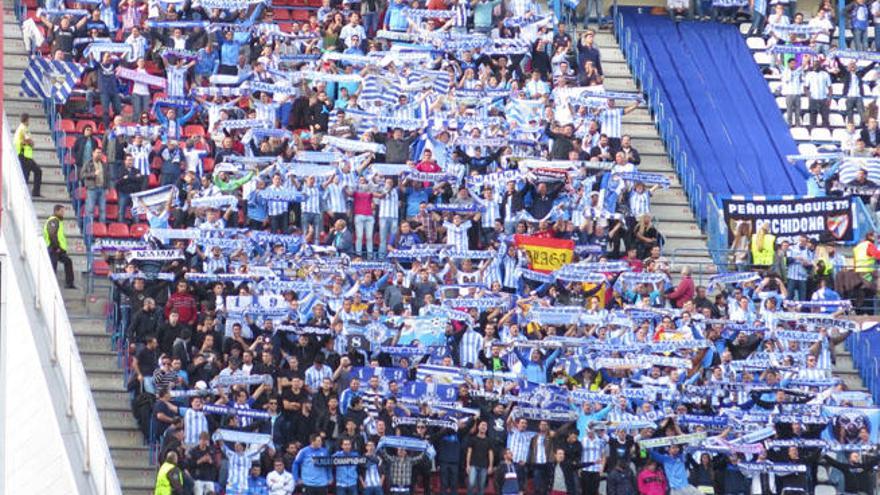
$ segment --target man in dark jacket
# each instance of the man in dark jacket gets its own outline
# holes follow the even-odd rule
[[[118,197],[118,221],[123,222],[125,217],[125,213],[131,201],[131,195],[145,189],[145,182],[144,177],[138,169],[134,168],[134,161],[132,155],[126,155],[123,162],[123,168],[115,184]]]
[[[635,476],[628,466],[628,462],[621,457],[617,463],[613,465],[613,469],[607,474],[606,485],[606,495],[637,495],[637,485]]]
[[[83,128],[83,134],[75,140],[72,150],[75,162],[78,167],[82,167],[84,163],[90,159],[94,150],[99,149],[99,143],[93,134],[94,130],[91,125],[85,125]]]
[[[551,495],[576,493],[576,478],[574,470],[570,463],[565,460],[565,451],[561,448],[554,451],[554,462],[548,465],[546,487],[543,492]]]
[[[127,330],[128,338],[137,344],[144,344],[147,336],[156,336],[160,319],[160,313],[156,309],[156,304],[154,299],[148,297],[143,300],[142,308],[135,313]]]
[[[395,127],[389,136],[379,133],[374,134],[374,141],[378,143],[383,143],[386,149],[385,158],[385,163],[402,164],[409,160],[411,155],[410,151],[410,147],[419,134],[412,132],[405,136],[403,129]]]

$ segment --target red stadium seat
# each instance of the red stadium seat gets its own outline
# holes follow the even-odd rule
[[[213,171],[215,163],[215,159],[213,158],[206,157],[202,159],[203,172],[206,173],[210,173]]]
[[[291,19],[289,10],[285,9],[275,9],[274,12],[275,21],[289,21]]]
[[[159,182],[158,178],[156,174],[150,174],[148,177],[148,187],[150,188],[154,188],[159,186]]]
[[[64,139],[64,147],[68,149],[72,149],[76,141],[77,137],[78,136],[72,135],[66,135]]]
[[[302,9],[296,9],[292,11],[291,19],[295,21],[302,22],[308,21],[309,17],[309,11]]]
[[[108,264],[105,260],[101,259],[97,259],[92,261],[92,271],[93,275],[100,277],[107,277],[110,273],[110,268]]]
[[[57,130],[62,131],[68,133],[73,133],[77,132],[76,129],[75,124],[73,120],[67,119],[60,120],[58,125]]]
[[[186,125],[183,130],[184,137],[194,137],[205,136],[206,134],[205,128],[203,126],[196,124],[192,124],[190,125]]]
[[[118,195],[116,190],[115,189],[111,189],[107,191],[106,197],[106,201],[109,203],[118,203]]]
[[[86,126],[90,126],[93,131],[97,131],[98,127],[94,120],[79,120],[76,124],[76,132],[81,133]]]
[[[92,222],[90,230],[93,237],[99,238],[108,236],[108,232],[107,227],[104,223],[96,222]]]
[[[85,201],[86,199],[86,188],[81,186],[77,190],[77,195],[79,200],[81,201]]]
[[[108,229],[108,233],[109,237],[116,238],[130,238],[130,233],[127,224],[123,223],[114,222],[109,225]]]
[[[106,212],[106,217],[110,219],[117,219],[118,217],[118,205],[114,204],[107,204],[105,214]]]
[[[149,224],[137,223],[131,226],[129,231],[131,238],[140,238],[144,236],[149,230]]]

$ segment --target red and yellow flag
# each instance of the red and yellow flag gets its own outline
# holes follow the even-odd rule
[[[573,256],[574,242],[570,240],[521,235],[518,234],[514,236],[517,247],[525,250],[530,262],[530,269],[542,272],[552,272],[571,262]]]

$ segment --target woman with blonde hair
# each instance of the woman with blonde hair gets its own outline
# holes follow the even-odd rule
[[[747,221],[740,221],[736,226],[736,230],[733,241],[730,247],[731,251],[731,257],[737,271],[744,271],[748,269],[750,252],[751,223]]]
[[[634,229],[634,242],[639,258],[643,259],[648,257],[652,247],[659,245],[660,235],[654,226],[650,215],[645,214],[640,217]]]
[[[757,268],[766,268],[773,264],[775,251],[775,236],[769,233],[770,227],[768,222],[764,222],[758,228],[755,234],[751,235],[751,252],[753,265]]]

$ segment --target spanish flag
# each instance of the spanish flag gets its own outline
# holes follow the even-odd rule
[[[571,262],[573,256],[574,242],[570,240],[521,235],[518,234],[514,236],[517,247],[523,249],[526,253],[529,259],[530,265],[530,269],[542,272],[552,272]]]

